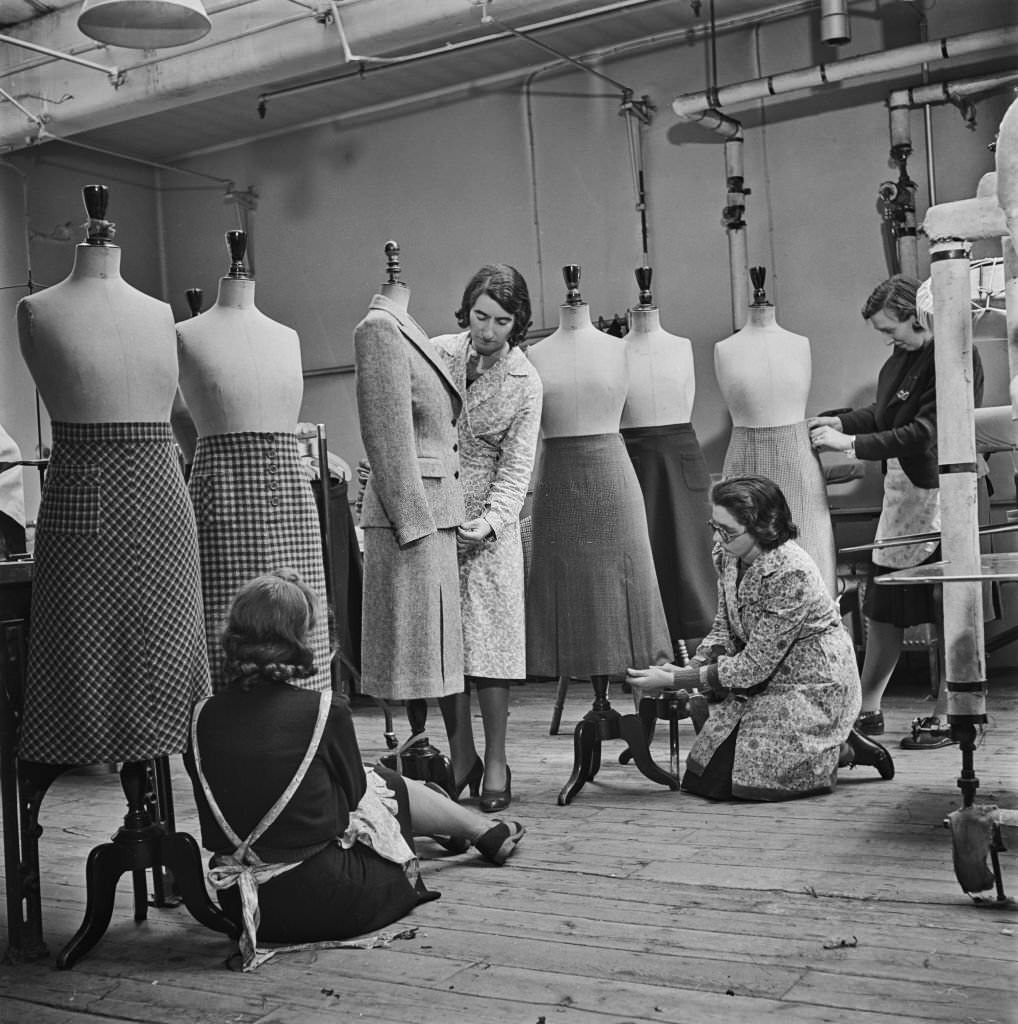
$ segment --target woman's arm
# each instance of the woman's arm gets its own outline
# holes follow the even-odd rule
[[[502,442],[496,472],[484,502],[483,518],[489,523],[496,538],[511,523],[517,521],[525,500],[532,473],[540,427],[542,404],[542,387],[539,377],[535,373],[522,377],[506,377],[506,383],[519,382],[518,405]]]
[[[756,606],[752,611],[756,619],[744,648],[736,655],[718,657],[717,668],[719,683],[737,696],[747,696],[759,690],[770,681],[775,671],[797,641],[810,610],[817,598],[816,588],[822,586],[820,580],[801,568],[789,566],[764,578]]]

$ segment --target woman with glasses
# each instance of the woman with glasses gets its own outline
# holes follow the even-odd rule
[[[704,695],[691,701],[691,712],[699,729],[687,759],[682,789],[713,799],[779,800],[832,791],[839,766],[873,765],[884,779],[893,778],[894,766],[888,750],[851,729],[860,706],[860,683],[853,645],[814,560],[794,541],[798,532],[781,489],[767,477],[743,476],[721,481],[710,492],[714,510],[708,523],[716,540],[713,555],[718,575],[718,606],[713,625],[687,668],[668,665],[628,670],[629,682],[641,689],[681,688]],[[701,724],[705,696],[709,714]]]

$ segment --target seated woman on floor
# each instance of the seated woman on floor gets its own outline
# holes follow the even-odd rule
[[[526,830],[516,822],[495,821],[450,800],[446,794],[382,768],[363,766],[347,699],[343,695],[302,690],[288,684],[313,673],[313,656],[308,640],[321,609],[316,595],[293,570],[283,570],[254,578],[236,594],[222,638],[231,686],[196,706],[185,761],[192,778],[205,848],[213,852],[208,880],[219,890],[223,912],[243,930],[240,942],[244,970],[254,969],[265,956],[256,949],[257,935],[272,942],[297,943],[347,939],[390,925],[422,902],[440,895],[423,887],[412,837],[428,834],[456,853],[473,845],[484,859],[501,866],[513,852]]]
[[[712,488],[713,514],[709,524],[718,540],[713,555],[718,574],[718,606],[714,622],[688,667],[666,665],[628,671],[629,682],[643,691],[679,687],[703,694],[691,698],[690,711],[699,730],[688,755],[682,789],[713,799],[778,800],[832,791],[839,766],[872,764],[886,780],[894,776],[893,761],[885,748],[851,729],[861,703],[860,679],[853,645],[813,559],[793,541],[797,533],[784,495],[773,481],[757,475],[723,480]]]

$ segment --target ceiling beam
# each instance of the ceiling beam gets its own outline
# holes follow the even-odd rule
[[[0,101],[0,149],[17,150],[52,137],[62,138],[199,100],[247,90],[260,90],[288,80],[347,67],[342,42],[328,0],[313,0],[308,5],[282,0],[231,0],[218,6],[206,5],[214,26],[204,39],[188,46],[156,51],[144,51],[104,46],[86,38],[76,27],[77,4],[12,28],[6,35],[77,56],[120,72],[115,76],[63,60],[42,56],[9,43],[0,43],[0,89],[18,103]],[[350,49],[359,56],[390,57],[498,31],[482,22],[483,6],[470,0],[347,0],[336,4]],[[554,18],[636,7],[661,0],[620,0],[592,5],[584,0],[498,0],[500,18],[522,27]]]

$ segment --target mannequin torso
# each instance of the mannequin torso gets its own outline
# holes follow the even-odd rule
[[[543,438],[595,435],[617,433],[628,387],[625,343],[596,329],[590,320],[589,305],[583,303],[578,305],[563,304],[560,308],[560,327],[550,336],[528,349],[528,353],[542,380],[544,396],[541,426]]]
[[[65,281],[18,302],[17,313],[20,348],[52,420],[74,423],[168,421],[176,389],[177,357],[173,339],[173,316],[169,306],[128,285],[120,276],[120,247],[81,244],[76,247],[74,267]]]
[[[243,431],[294,432],[304,392],[299,338],[295,331],[266,317],[254,305],[255,280],[221,277],[217,303],[205,313],[176,325],[180,363],[180,386],[201,437]]]
[[[809,338],[788,332],[777,325],[773,306],[769,304],[750,305],[748,323],[732,336],[717,343],[714,350],[716,375],[734,426],[755,427],[779,426],[804,420],[811,381],[811,359]]]
[[[656,307],[644,308],[637,307],[631,310],[631,327],[624,339],[629,381],[629,388],[621,421],[623,427],[652,426],[690,422],[695,394],[695,382],[692,349],[689,339],[673,335],[661,329],[659,311]]]

